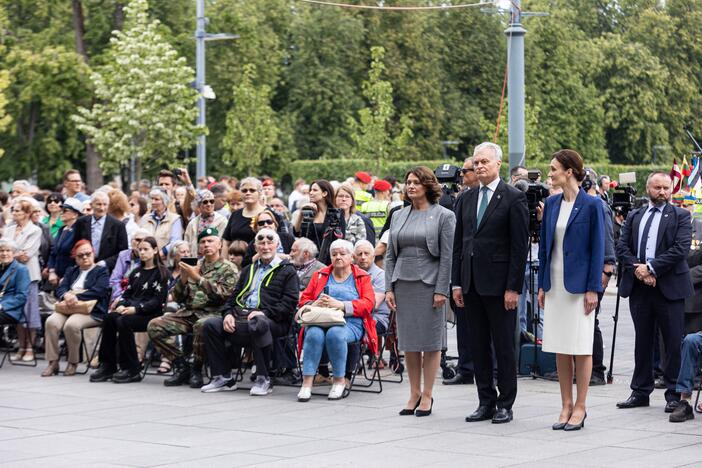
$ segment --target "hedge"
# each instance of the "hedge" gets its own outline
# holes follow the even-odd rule
[[[341,181],[352,176],[356,171],[363,170],[382,177],[390,175],[400,178],[411,168],[419,165],[423,165],[433,169],[442,164],[451,163],[461,168],[463,161],[437,160],[411,161],[392,161],[345,159],[338,159],[334,160],[298,160],[291,163],[282,172],[293,179],[302,178],[308,181],[319,179],[336,180]],[[618,179],[619,174],[625,172],[636,172],[636,185],[639,195],[644,193],[645,180],[650,172],[655,171],[670,172],[670,166],[637,165],[633,166],[610,164],[594,164],[593,168],[599,175],[606,174],[613,179]],[[547,163],[530,165],[530,169],[540,169],[544,180],[549,170]],[[508,170],[508,164],[503,164],[501,173],[502,177],[506,177]]]

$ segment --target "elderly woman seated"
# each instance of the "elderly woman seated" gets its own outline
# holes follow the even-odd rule
[[[5,239],[0,239],[0,325],[17,325],[23,317],[23,312],[27,297],[27,292],[30,282],[29,270],[25,266],[14,259],[17,247],[13,240]]]
[[[346,321],[345,325],[326,328],[320,326],[308,325],[301,330],[304,356],[303,365],[303,383],[298,395],[298,401],[308,401],[311,397],[313,382],[323,351],[326,349],[333,368],[333,382],[328,398],[334,400],[342,398],[345,387],[345,378],[348,344],[364,339],[373,354],[377,354],[377,338],[375,322],[372,316],[375,298],[370,276],[365,271],[353,264],[353,246],[349,241],[338,239],[329,246],[332,265],[315,273],[307,288],[301,294],[299,306],[310,305],[343,310]]]
[[[54,294],[59,301],[54,312],[47,320],[45,326],[45,336],[46,358],[49,363],[41,375],[45,378],[59,373],[59,334],[63,330],[68,354],[68,365],[64,373],[65,377],[75,375],[80,353],[81,337],[81,330],[99,326],[106,315],[109,296],[109,274],[107,268],[96,265],[93,247],[89,240],[80,240],[75,245],[71,253],[77,264],[69,267]]]

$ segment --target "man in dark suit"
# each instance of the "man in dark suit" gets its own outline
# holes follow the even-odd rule
[[[629,408],[649,406],[649,396],[655,387],[652,366],[655,326],[657,322],[662,335],[666,351],[664,370],[666,412],[670,413],[677,407],[680,397],[675,387],[680,365],[680,344],[683,337],[684,319],[684,299],[694,294],[687,259],[691,243],[692,229],[689,211],[670,205],[672,182],[668,174],[657,172],[648,176],[646,188],[650,203],[631,212],[622,228],[621,235],[616,247],[617,257],[623,269],[619,292],[622,297],[629,297],[629,305],[635,329],[635,367],[630,386],[632,393],[627,400],[617,403],[618,408]]]
[[[123,223],[107,213],[109,198],[104,192],[95,192],[91,198],[92,215],[83,216],[75,222],[75,242],[84,239],[91,241],[96,254],[96,262],[104,266],[111,272],[114,268],[119,252],[128,248],[126,227]]]
[[[482,143],[474,149],[473,163],[480,186],[465,193],[456,204],[456,231],[454,239],[452,272],[453,298],[457,306],[466,308],[470,337],[470,347],[473,358],[475,378],[480,400],[478,409],[465,420],[471,422],[492,419],[492,423],[505,423],[512,420],[512,407],[516,397],[517,387],[514,334],[516,326],[518,297],[523,285],[528,248],[528,211],[525,194],[499,179],[502,152],[499,146],[492,143]],[[494,348],[497,365],[498,395],[493,382],[493,357],[491,343]]]

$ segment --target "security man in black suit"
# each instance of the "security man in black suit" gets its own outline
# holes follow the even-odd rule
[[[502,151],[499,146],[492,143],[482,143],[474,149],[473,166],[481,185],[465,193],[458,202],[455,209],[457,222],[454,240],[452,273],[453,299],[459,307],[465,306],[469,327],[470,345],[480,402],[476,411],[465,419],[470,422],[492,419],[492,423],[505,423],[512,420],[512,409],[517,393],[517,376],[514,335],[516,326],[518,297],[523,285],[528,248],[528,211],[525,193],[499,180]],[[494,347],[497,364],[497,377],[498,395],[493,382],[493,359],[491,343]]]
[[[646,190],[650,200],[649,204],[633,211],[628,215],[616,247],[617,257],[623,269],[619,292],[622,297],[629,297],[629,305],[635,329],[635,367],[630,386],[632,393],[627,400],[617,403],[617,408],[629,408],[649,406],[649,396],[655,387],[652,365],[654,336],[656,322],[661,331],[666,351],[664,370],[666,412],[671,413],[678,404],[680,397],[675,388],[680,365],[680,347],[684,329],[684,299],[694,294],[687,259],[692,237],[692,228],[689,211],[670,205],[672,181],[668,174],[654,171],[647,179]]]
[[[84,216],[78,219],[75,224],[75,242],[84,239],[90,240],[96,253],[96,262],[104,266],[111,272],[114,268],[119,253],[128,248],[127,235],[125,224],[107,213],[110,198],[103,192],[95,192],[92,196],[90,202],[94,214]]]

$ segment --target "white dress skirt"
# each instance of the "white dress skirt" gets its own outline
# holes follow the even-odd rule
[[[551,289],[545,293],[545,297],[543,325],[543,351],[571,355],[592,355],[595,319],[595,311],[586,316],[584,306],[584,294],[572,294],[565,289],[564,282],[564,268],[563,241],[567,225],[574,203],[562,201],[555,231],[553,247],[551,254],[550,271]],[[571,253],[577,255],[577,252]]]

